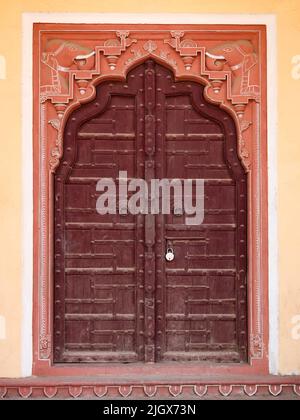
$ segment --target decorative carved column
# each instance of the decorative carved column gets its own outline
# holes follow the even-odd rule
[[[145,362],[155,362],[155,347],[154,343],[155,337],[155,255],[154,251],[155,239],[155,214],[147,214],[145,217],[145,338],[146,342],[145,349]],[[147,182],[149,192],[151,187],[151,180],[155,178],[155,163],[154,159],[155,147],[155,137],[156,133],[155,126],[155,82],[154,62],[150,60],[146,62],[144,92],[145,90],[145,156],[145,181]],[[151,209],[151,199],[149,199],[148,205]]]

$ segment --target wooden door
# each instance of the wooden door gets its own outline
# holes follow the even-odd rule
[[[235,124],[226,112],[204,100],[203,86],[193,82],[175,82],[172,72],[150,59],[130,72],[126,82],[104,82],[98,86],[95,99],[72,113],[65,128],[64,139],[64,155],[55,175],[54,301],[54,362],[160,362],[167,361],[190,362],[194,361],[239,362],[247,360],[247,290],[246,281],[247,259],[247,187],[246,176],[237,154],[237,142]],[[99,215],[96,210],[96,184],[100,178],[112,178],[119,184],[119,171],[127,171],[129,178],[143,178],[150,184],[152,178],[205,179],[205,215],[203,224],[196,226],[185,225],[185,216],[171,206],[171,215],[136,215],[124,214],[123,208],[114,215]],[[166,249],[171,246],[174,251],[175,259],[167,263],[165,257]]]

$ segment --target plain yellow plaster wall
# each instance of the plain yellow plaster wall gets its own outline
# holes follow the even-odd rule
[[[271,13],[277,16],[278,22],[279,126],[278,153],[279,197],[278,207],[279,215],[279,256],[280,280],[280,373],[300,373],[300,332],[294,324],[294,338],[292,338],[293,322],[297,322],[296,316],[300,314],[300,283],[298,274],[300,270],[300,230],[298,224],[298,216],[300,212],[300,138],[298,129],[300,118],[299,108],[300,88],[300,79],[296,80],[292,77],[292,58],[300,53],[300,0],[216,0],[208,2],[207,0],[152,0],[144,3],[139,0],[111,0],[107,1],[91,0],[12,0],[8,2],[0,0],[0,55],[4,56],[6,61],[6,79],[0,81],[1,110],[0,115],[0,181],[1,185],[0,208],[0,377],[10,376],[14,377],[21,374],[20,358],[21,354],[21,236],[21,18],[22,12],[87,12],[106,13],[228,13],[232,14],[249,13]],[[275,69],[277,63],[267,63]]]

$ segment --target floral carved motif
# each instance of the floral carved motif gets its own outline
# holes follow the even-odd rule
[[[51,336],[49,335],[44,335],[40,337],[40,354],[42,359],[47,359],[50,357],[51,353]]]
[[[250,340],[250,349],[252,357],[257,358],[261,358],[263,354],[263,340],[261,335],[257,334],[255,335],[251,335]]]
[[[52,172],[54,172],[54,171],[58,165],[63,152],[63,134],[62,121],[66,105],[62,104],[55,104],[54,106],[56,110],[58,117],[59,118],[50,119],[48,122],[51,126],[57,132],[55,140],[55,144],[51,151],[51,155],[49,161],[49,165]]]
[[[157,44],[153,41],[152,40],[148,40],[144,45],[143,47],[145,51],[150,53],[150,54],[157,50]]]

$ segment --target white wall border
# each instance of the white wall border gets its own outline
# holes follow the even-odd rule
[[[33,35],[33,23],[35,19],[34,15],[22,15],[22,77],[21,81],[22,87],[21,109],[22,127],[22,211],[22,254],[21,258],[22,270],[22,294],[21,298],[22,302],[21,345],[21,373],[22,377],[31,376],[32,372],[33,350],[33,336],[32,332],[33,318],[33,91],[32,87],[33,73],[33,47],[32,43]]]
[[[28,105],[33,103],[32,88],[32,59],[33,23],[88,23],[102,24],[106,23],[127,24],[143,23],[164,24],[262,24],[267,26],[267,63],[272,63],[268,68],[267,78],[268,82],[268,160],[269,246],[269,324],[270,342],[269,346],[270,368],[270,373],[278,374],[279,350],[279,290],[278,257],[277,195],[277,89],[273,87],[277,85],[277,52],[277,31],[276,16],[268,14],[165,14],[140,14],[106,13],[102,14],[94,13],[22,13],[22,20],[22,207],[23,211],[22,218],[22,340],[21,359],[22,377],[30,376],[32,372],[32,343],[33,281],[33,183],[32,179],[33,169],[33,141],[32,137],[33,115],[32,107]]]

